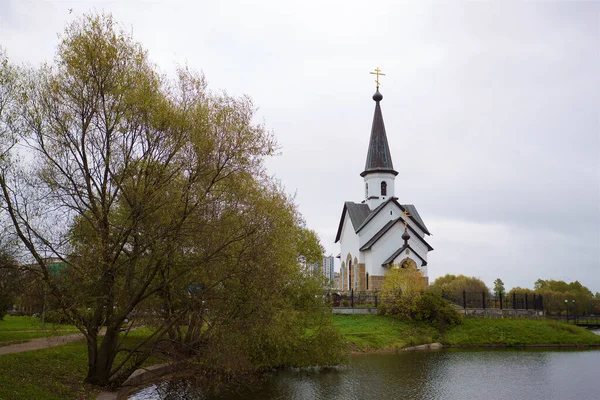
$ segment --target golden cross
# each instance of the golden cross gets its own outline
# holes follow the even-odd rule
[[[377,67],[374,72],[370,72],[370,74],[372,74],[376,75],[376,85],[377,89],[378,89],[380,85],[379,80],[379,76],[385,76],[385,74],[381,72],[381,70]]]
[[[402,213],[403,218],[404,216],[404,221],[405,229],[406,229],[408,225],[407,220],[407,218],[411,216],[407,211],[408,210],[404,210]]]

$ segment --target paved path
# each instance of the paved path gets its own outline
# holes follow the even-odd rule
[[[62,345],[83,339],[83,335],[80,333],[76,333],[76,334],[48,337],[33,339],[28,342],[0,347],[0,355],[16,353],[27,351],[38,350]]]

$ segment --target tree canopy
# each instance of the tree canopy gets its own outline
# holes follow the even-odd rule
[[[276,366],[284,362],[333,359],[340,353],[320,293],[320,284],[300,270],[297,257],[313,260],[323,251],[315,233],[307,229],[292,200],[265,171],[263,163],[277,149],[274,136],[254,120],[255,107],[248,96],[237,97],[209,91],[203,75],[182,67],[174,80],[163,76],[150,61],[145,50],[108,15],[93,14],[80,18],[66,28],[58,47],[54,64],[35,69],[16,69],[5,62],[0,89],[16,100],[0,111],[4,160],[0,172],[1,204],[13,231],[34,260],[29,270],[41,278],[63,314],[84,334],[88,347],[88,382],[100,385],[119,384],[148,357],[157,344],[167,340],[172,354],[197,357],[208,365],[233,371]],[[131,348],[124,339],[130,330],[143,325],[154,327],[153,334]],[[51,258],[66,266],[57,273],[51,269]],[[305,349],[307,339],[318,349],[312,354]],[[12,144],[16,142],[25,150],[18,154]],[[236,366],[224,354],[236,354]]]

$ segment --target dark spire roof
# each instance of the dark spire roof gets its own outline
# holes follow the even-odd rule
[[[377,88],[377,92],[373,95],[373,99],[376,103],[369,146],[366,160],[365,169],[360,175],[363,177],[369,173],[378,172],[390,172],[397,176],[398,172],[394,170],[388,143],[383,119],[380,104],[383,97]]]

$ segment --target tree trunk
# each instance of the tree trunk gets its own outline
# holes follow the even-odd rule
[[[88,383],[99,386],[107,386],[112,383],[110,371],[111,372],[118,347],[118,329],[111,325],[109,325],[99,348],[97,348],[96,341],[94,341],[93,348],[89,347],[91,343],[88,339],[88,353],[89,359],[87,376],[85,381]],[[95,357],[91,357],[93,353]]]

